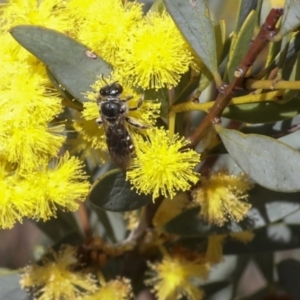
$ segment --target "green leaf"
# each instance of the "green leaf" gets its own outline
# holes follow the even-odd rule
[[[282,36],[286,35],[286,34],[300,26],[300,1],[298,0],[286,0],[284,10],[284,14],[283,14],[281,26],[279,34]]]
[[[290,59],[291,57],[295,56],[300,49],[300,32],[298,32],[291,40],[289,44],[288,50],[287,53],[286,59]],[[278,63],[279,59],[279,56],[276,62]]]
[[[213,75],[214,74],[218,73],[217,56],[215,39],[214,34],[214,28],[210,17],[208,5],[206,0],[194,0],[190,1],[174,0],[164,0],[167,9],[177,26],[186,40],[190,45],[194,52],[203,62]]]
[[[251,11],[251,10],[255,10],[257,6],[257,0],[240,0],[239,2],[239,6],[237,20],[235,26],[235,33],[238,33],[240,30],[245,20]]]
[[[96,81],[96,77],[102,74],[105,76],[109,75],[111,71],[109,65],[100,58],[95,55],[89,55],[89,50],[87,47],[66,35],[57,31],[37,26],[25,25],[17,26],[11,29],[11,34],[20,44],[44,63],[46,64],[50,71],[63,89],[65,89],[78,100],[82,102],[86,101],[88,99],[83,95],[87,92],[95,92],[90,86]]]
[[[281,49],[281,42],[277,42],[279,43],[271,43],[271,48],[270,50],[274,53],[270,54],[273,56],[272,57],[268,58],[268,63],[262,72],[266,79],[272,69],[279,65],[281,57],[281,53],[277,53],[278,49]],[[286,60],[288,60],[296,55],[297,53],[300,49],[300,32],[298,32],[291,40],[289,44],[288,49],[286,55]],[[275,61],[273,58],[275,54],[276,54]],[[262,76],[258,76],[259,79]]]
[[[289,146],[277,140],[261,135],[252,134],[246,135],[234,130],[225,129],[219,126],[215,126],[215,127],[219,134],[225,147],[233,159],[245,173],[262,186],[275,191],[288,192],[293,192],[300,191],[300,182],[298,178],[300,167],[300,153]]]
[[[63,105],[68,107],[73,108],[79,111],[83,110],[83,106],[81,102],[75,99],[67,90],[62,88],[57,80],[48,68],[46,68],[46,70],[48,77],[54,86],[59,92],[62,96],[63,98],[62,103]]]
[[[252,11],[247,17],[241,28],[238,32],[233,35],[233,42],[232,40],[229,56],[229,60],[227,65],[228,75],[230,81],[233,79],[235,70],[238,67],[249,48],[253,34],[256,23],[257,15],[256,11]]]
[[[290,69],[291,71],[289,78],[289,81],[296,81],[300,80],[300,53],[299,51],[296,57],[296,61],[292,60],[292,62],[287,62],[287,65],[284,67]],[[282,101],[288,101],[294,97],[296,97],[299,92],[298,90],[288,90],[290,89],[286,90],[283,96]]]
[[[141,195],[137,194],[128,181],[125,180],[125,173],[117,169],[115,169],[106,173],[97,180],[93,186],[91,191],[89,195],[89,200],[96,206],[106,210],[113,211],[128,211],[137,209],[147,204],[152,202],[152,195]]]
[[[215,37],[215,41],[217,46],[217,59],[218,65],[221,64],[222,60],[222,56],[225,44],[226,38],[226,25],[225,20],[220,20],[218,24],[214,26]]]
[[[24,290],[21,289],[20,284],[20,274],[8,274],[10,275],[0,276],[0,299],[11,300],[28,300],[29,298]]]
[[[274,101],[249,104],[233,105],[228,106],[223,112],[222,117],[253,124],[258,123],[271,123],[283,120],[292,118],[300,114],[300,98],[294,98],[286,103],[279,103]]]
[[[193,208],[184,212],[165,224],[164,230],[170,233],[182,236],[207,236],[215,234],[226,234],[234,232],[239,232],[259,228],[275,222],[294,212],[300,208],[300,201],[299,199],[300,193],[284,193],[271,191],[257,185],[249,193],[249,197],[248,202],[252,204],[252,207],[249,211],[244,220],[240,221],[239,223],[231,221],[228,222],[221,227],[214,225],[210,225],[203,219],[199,217],[199,208]]]

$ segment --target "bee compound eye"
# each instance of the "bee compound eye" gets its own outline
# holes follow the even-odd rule
[[[106,96],[107,94],[106,88],[104,87],[105,88],[101,88],[100,91],[99,91],[102,96]]]
[[[116,88],[118,91],[118,93],[122,93],[123,92],[123,88],[122,85],[121,85],[118,83],[116,83]]]

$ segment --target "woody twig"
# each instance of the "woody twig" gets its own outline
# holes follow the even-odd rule
[[[234,89],[240,86],[243,80],[245,75],[250,67],[254,62],[259,54],[268,43],[271,42],[278,31],[276,28],[276,24],[283,13],[283,9],[272,9],[269,13],[266,19],[254,41],[251,44],[249,50],[236,70],[234,74],[234,78],[229,85],[225,84],[219,88],[219,93],[217,98],[215,101],[213,106],[202,122],[189,138],[190,142],[189,147],[193,148],[200,142],[205,135],[212,124],[219,123],[221,115],[224,110],[230,102],[231,100]]]

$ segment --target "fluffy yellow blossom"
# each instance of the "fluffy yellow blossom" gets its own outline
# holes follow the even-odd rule
[[[0,73],[1,78],[5,79],[6,72],[14,72],[15,68],[18,68],[20,63],[24,63],[26,59],[33,56],[15,40],[12,36],[8,31],[3,32],[2,33],[0,29],[1,48],[0,46],[1,64],[0,68],[1,70],[1,75]],[[11,81],[14,78],[10,78]]]
[[[0,229],[12,228],[16,221],[22,222],[23,217],[27,216],[31,213],[33,209],[35,204],[30,199],[31,194],[28,188],[27,182],[21,178],[18,174],[14,172],[12,168],[4,160],[0,159]]]
[[[31,0],[10,0],[6,3],[1,5],[0,8],[1,24],[2,30],[6,31],[12,27],[18,25],[38,25],[43,26],[47,28],[55,29],[61,31],[66,31],[72,28],[73,24],[72,20],[66,14],[62,13],[65,8],[65,1],[55,0],[45,0],[41,1]]]
[[[101,285],[97,290],[96,292],[91,295],[86,296],[82,299],[84,300],[97,300],[101,299],[114,300],[127,300],[132,299],[132,294],[130,282],[128,279],[122,278],[117,278],[119,279],[112,280],[106,283]]]
[[[152,278],[147,281],[147,284],[153,285],[153,289],[155,293],[158,300],[174,300],[178,299],[183,296],[185,296],[191,300],[200,300],[203,298],[204,294],[202,290],[192,284],[191,281],[194,278],[206,278],[209,270],[208,265],[200,261],[196,260],[191,261],[183,258],[173,257],[165,257],[160,263],[154,264],[149,264],[151,268],[155,273]]]
[[[35,218],[46,220],[53,216],[56,216],[56,211],[58,206],[69,211],[75,211],[79,205],[78,201],[83,201],[88,193],[90,185],[87,180],[87,177],[82,170],[83,164],[77,157],[69,157],[68,153],[63,157],[61,158],[57,165],[53,168],[41,168],[37,171],[31,173],[27,175],[26,179],[31,189],[32,196],[31,198],[35,204],[35,208],[31,216]]]
[[[186,72],[192,60],[192,56],[188,49],[186,44],[170,16],[165,13],[161,15],[156,13],[149,13],[139,25],[130,34],[126,44],[119,50],[117,64],[117,70],[123,77],[132,80],[133,84],[141,87],[145,89],[153,88],[158,89],[164,87],[169,87],[174,86],[180,81],[180,76]]]
[[[201,206],[200,215],[210,223],[213,223],[222,226],[227,220],[239,221],[244,218],[251,207],[249,203],[245,202],[248,196],[247,191],[252,188],[252,184],[250,183],[249,179],[245,174],[235,175],[230,175],[223,171],[211,175],[209,179],[203,178],[201,180],[201,186],[193,191],[193,195],[194,203]]]
[[[30,60],[18,61],[13,63],[9,60],[1,63],[0,97],[1,101],[0,110],[1,117],[0,122],[0,153],[10,162],[18,164],[20,169],[25,170],[30,170],[35,168],[46,161],[51,157],[56,156],[65,139],[63,135],[64,130],[64,126],[59,124],[55,125],[49,125],[53,118],[62,111],[61,100],[48,86],[48,81],[41,63],[35,59]]]
[[[1,145],[0,150],[9,162],[18,164],[21,171],[36,169],[41,164],[48,160],[50,156],[56,156],[58,151],[64,141],[64,137],[60,134],[64,131],[64,126],[56,126],[48,128],[46,124],[37,124],[36,122],[28,123],[24,125],[16,123],[17,121],[12,119],[4,124],[4,119],[0,124],[1,129],[0,132],[0,143]]]
[[[76,118],[78,119],[74,119],[73,124],[74,129],[79,133],[80,137],[81,140],[84,141],[85,145],[83,145],[83,148],[90,148],[103,150],[107,149],[105,137],[104,129],[102,126],[98,126],[96,123],[95,119],[89,120],[87,120],[83,118]],[[90,107],[95,105],[90,105],[90,103],[85,103],[85,107]],[[98,115],[99,117],[99,112]]]
[[[52,251],[45,256],[41,263],[26,267],[21,279],[21,284],[22,288],[30,292],[34,291],[35,299],[44,300],[79,299],[76,297],[81,297],[96,290],[96,285],[92,275],[84,272],[78,268],[79,262],[77,261],[75,249],[69,246],[66,246],[57,253]]]
[[[142,8],[140,3],[133,1],[109,0],[111,1],[93,1],[89,6],[86,17],[80,24],[78,31],[78,39],[89,47],[103,58],[114,66],[116,59],[116,54],[127,40],[131,28],[136,26],[141,20],[142,16]]]
[[[193,170],[196,165],[200,162],[200,155],[192,150],[182,150],[180,149],[188,143],[177,135],[170,139],[167,132],[163,129],[153,128],[147,131],[147,138],[136,137],[135,143],[136,147],[136,156],[133,161],[132,165],[127,173],[127,178],[137,190],[140,193],[149,194],[153,194],[153,200],[160,195],[171,198],[180,190],[184,191],[190,188],[191,184],[197,182],[199,177]]]
[[[86,18],[87,18],[92,14],[93,8],[93,7],[98,0],[69,0],[66,5],[67,14],[77,23],[76,26],[75,30],[78,30],[78,26],[80,26]],[[94,13],[95,15],[95,10]]]
[[[73,127],[76,133],[73,133],[67,141],[67,148],[72,155],[78,155],[83,160],[87,160],[92,169],[92,165],[97,166],[101,165],[104,162],[109,160],[107,152],[106,154],[107,149],[103,127],[100,127],[96,124],[95,119],[84,119],[81,113],[77,112],[78,115],[74,115],[73,122]],[[94,108],[94,103],[88,102],[85,103],[86,107],[90,107]]]

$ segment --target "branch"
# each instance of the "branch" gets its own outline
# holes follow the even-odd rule
[[[136,245],[140,244],[139,243],[144,237],[149,229],[153,228],[153,219],[164,198],[160,197],[156,199],[154,204],[152,203],[149,204],[145,206],[142,212],[139,223],[135,229],[131,231],[130,235],[128,237],[123,243],[124,244],[129,243],[133,243]]]
[[[274,90],[281,89],[285,90],[286,89],[296,90],[300,90],[300,81],[286,81],[282,80],[278,81],[274,80],[262,80],[248,79],[246,82],[246,89],[250,89],[248,90],[255,89],[269,89]]]
[[[243,96],[231,98],[231,100],[228,106],[254,103],[269,102],[273,101],[274,102],[278,102],[280,101],[280,97],[284,94],[285,90],[281,89],[282,90],[271,91],[266,93],[256,94],[251,94]],[[203,103],[195,103],[191,101],[188,102],[182,103],[181,103],[172,107],[172,109],[171,107],[172,113],[176,113],[190,111],[203,111],[207,112],[214,106],[215,102],[211,101]],[[300,83],[299,81],[299,85],[298,88],[299,90]]]
[[[195,147],[201,140],[205,135],[208,130],[213,123],[218,123],[220,119],[222,113],[231,100],[232,96],[233,90],[240,85],[246,73],[264,47],[273,39],[278,30],[275,26],[278,20],[283,14],[283,9],[276,9],[271,10],[267,17],[265,22],[262,26],[257,36],[251,45],[247,53],[239,66],[235,72],[235,76],[232,82],[228,85],[223,85],[219,90],[219,94],[213,106],[202,122],[199,126],[189,138],[190,142],[189,147]]]

